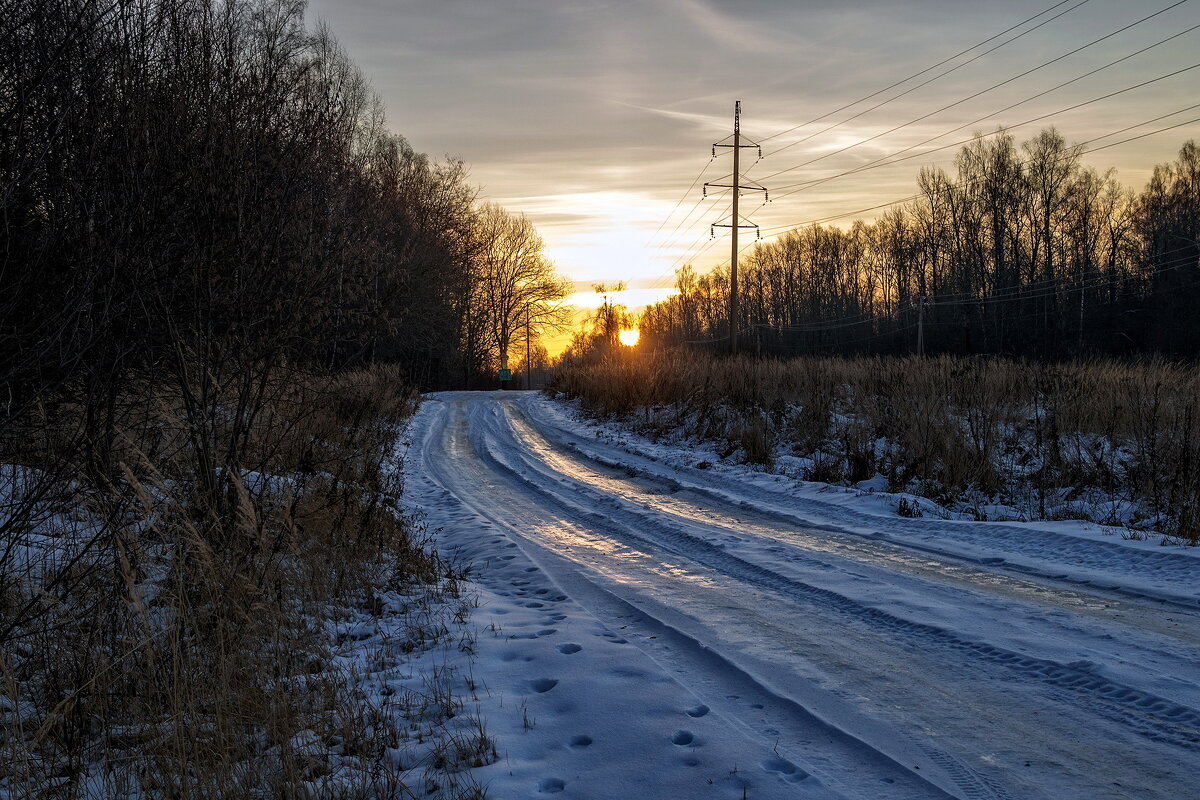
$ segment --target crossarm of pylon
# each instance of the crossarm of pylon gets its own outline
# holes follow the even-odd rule
[[[711,182],[703,184],[705,188],[737,188],[746,191],[767,191],[767,189],[760,185],[748,185],[740,184],[736,187],[732,184],[728,184]]]

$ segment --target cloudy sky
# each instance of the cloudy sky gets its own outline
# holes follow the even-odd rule
[[[541,232],[552,260],[580,286],[623,280],[635,288],[668,286],[673,269],[689,261],[704,269],[729,259],[728,238],[710,239],[709,223],[727,214],[728,196],[701,198],[703,181],[729,182],[729,150],[710,163],[711,145],[730,134],[734,100],[743,102],[742,132],[763,145],[764,160],[745,150],[749,176],[773,190],[769,206],[753,195],[742,198],[743,213],[766,230],[842,215],[910,196],[922,164],[951,166],[956,147],[925,153],[1005,124],[1022,140],[1053,123],[1070,142],[1092,142],[1087,162],[1103,170],[1114,166],[1122,183],[1141,188],[1154,164],[1173,159],[1182,141],[1200,136],[1200,67],[1165,78],[1200,61],[1200,0],[1005,0],[932,0],[835,2],[831,0],[309,0],[310,19],[326,21],[386,103],[391,127],[424,153],[463,157],[484,198],[529,215]],[[799,185],[902,155],[909,159],[804,188]],[[1101,150],[1097,148],[1181,123],[1182,127]],[[1096,98],[1148,81],[1154,82],[1101,101]],[[865,211],[833,222],[840,225],[875,214]]]

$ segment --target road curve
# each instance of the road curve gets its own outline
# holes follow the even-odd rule
[[[1196,795],[1200,768],[1200,615],[1196,600],[1200,561],[996,526],[971,527],[932,520],[875,521],[877,532],[824,520],[820,506],[732,478],[679,469],[589,438],[547,400],[529,392],[432,394],[414,425],[408,468],[504,532],[572,599],[627,638],[728,723],[732,734],[750,738],[816,777],[834,794],[848,798],[1176,798]],[[977,543],[995,547],[996,556],[977,558]]]

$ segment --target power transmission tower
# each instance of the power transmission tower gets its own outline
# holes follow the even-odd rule
[[[703,190],[705,197],[709,188],[728,188],[732,190],[732,213],[728,223],[717,222],[710,225],[710,235],[715,236],[715,227],[729,227],[732,234],[730,273],[729,330],[730,354],[737,354],[738,283],[737,279],[738,239],[739,229],[754,229],[758,239],[758,226],[742,218],[739,211],[739,199],[742,191],[760,191],[764,193],[764,202],[770,201],[767,189],[756,182],[751,185],[743,185],[740,167],[740,150],[746,148],[756,148],[760,159],[763,151],[758,143],[749,141],[743,145],[740,129],[741,100],[735,102],[733,134],[720,142],[713,144],[713,155],[716,156],[716,148],[733,148],[733,169],[731,182],[727,184],[714,182],[704,184]]]

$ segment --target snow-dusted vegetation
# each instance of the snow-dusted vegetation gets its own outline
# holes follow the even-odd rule
[[[565,291],[541,253],[541,242],[528,219],[477,202],[460,161],[432,162],[387,128],[380,102],[326,27],[306,24],[304,3],[258,0],[103,3],[90,0],[11,0],[0,4],[0,275],[0,798],[195,798],[399,796],[441,787],[446,797],[479,795],[481,788],[459,770],[496,758],[482,723],[463,708],[471,690],[459,663],[469,664],[469,593],[400,509],[398,432],[415,405],[417,383],[489,380],[516,329],[535,335],[547,302]],[[496,278],[518,274],[523,293]]]
[[[776,475],[697,443],[648,439],[619,422],[590,419],[569,404],[528,393],[440,393],[428,398],[412,424],[408,495],[440,531],[437,541],[479,566],[478,659],[472,671],[501,759],[475,771],[497,798],[547,793],[618,800],[639,791],[653,797],[919,799],[944,797],[1037,800],[1125,796],[1172,799],[1190,791],[1200,750],[1199,549],[1125,538],[1082,520],[1007,522],[897,516],[895,496]]]
[[[428,549],[423,532],[401,514],[398,435],[415,399],[392,370],[270,383],[240,455],[256,470],[222,471],[215,493],[207,495],[182,401],[161,390],[138,428],[122,426],[117,475],[98,484],[76,467],[71,450],[6,440],[4,479],[4,546],[0,554],[3,672],[0,689],[0,797],[121,797],[346,796],[346,792],[395,793],[407,786],[450,788],[449,796],[473,796],[479,786],[458,771],[496,758],[482,721],[465,712],[465,623],[472,600],[457,573]],[[63,414],[40,422],[67,424]],[[216,414],[216,434],[229,432]]]
[[[899,494],[899,513],[914,516],[930,513],[985,520],[1082,519],[1123,528],[1128,537],[1155,536],[1195,544],[1200,536],[1200,373],[1194,365],[1163,362],[1042,364],[979,358],[810,358],[790,360],[719,360],[699,354],[676,353],[568,367],[560,371],[553,388],[579,400],[586,411],[621,418],[637,430],[660,439],[691,439],[725,459],[760,464],[789,476]]]

